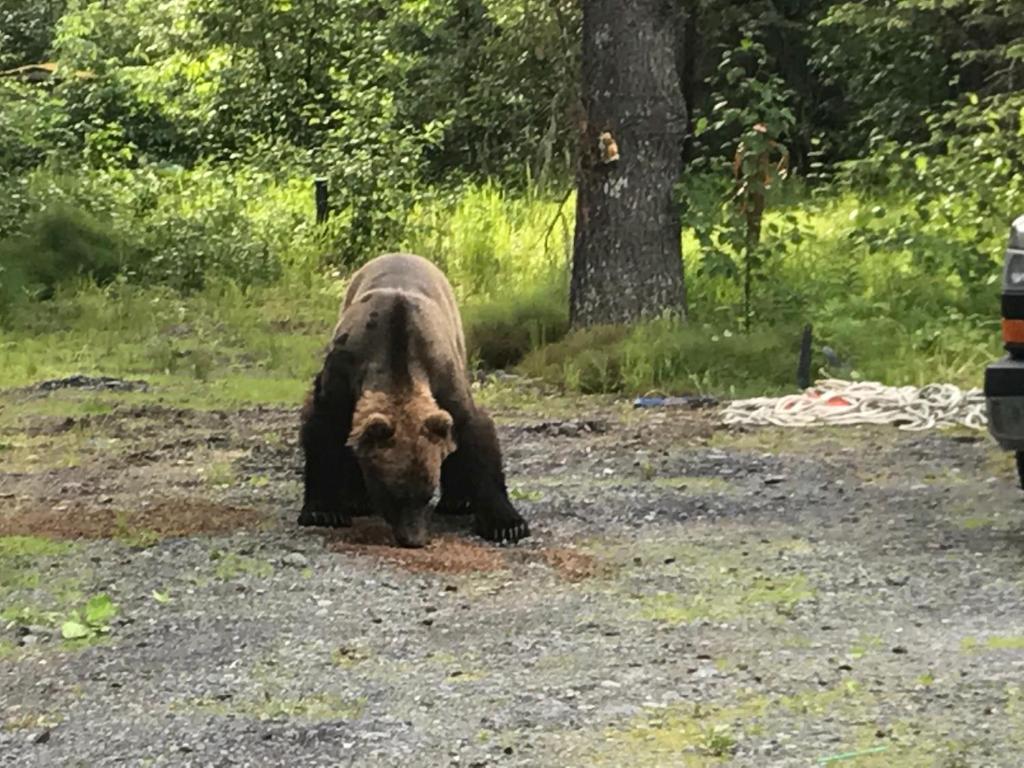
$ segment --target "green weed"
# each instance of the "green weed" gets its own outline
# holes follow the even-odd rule
[[[100,594],[89,599],[83,610],[74,612],[61,626],[61,636],[68,641],[88,641],[97,639],[109,633],[110,629],[109,624],[117,614],[118,608],[106,594]]]

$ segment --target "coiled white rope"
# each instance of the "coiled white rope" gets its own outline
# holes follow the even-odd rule
[[[722,412],[722,421],[728,425],[796,427],[820,425],[892,424],[903,430],[917,431],[958,425],[979,430],[987,426],[984,394],[980,389],[963,390],[951,384],[931,384],[921,388],[909,386],[893,387],[874,382],[852,382],[826,378],[800,394],[781,397],[765,397],[734,401],[728,404]]]

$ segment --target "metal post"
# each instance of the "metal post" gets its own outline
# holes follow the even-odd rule
[[[802,390],[809,388],[811,383],[811,359],[812,337],[812,326],[808,323],[803,329],[797,373],[797,385]]]
[[[327,221],[329,213],[328,204],[328,194],[327,179],[323,177],[318,177],[314,180],[315,194],[316,218],[316,224],[321,224]]]

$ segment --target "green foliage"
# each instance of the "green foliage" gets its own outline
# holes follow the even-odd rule
[[[529,374],[560,382],[571,388],[586,392],[618,392],[634,395],[657,390],[679,392],[707,392],[744,395],[778,390],[787,386],[794,378],[796,357],[799,344],[799,331],[794,328],[773,328],[755,331],[748,335],[729,331],[715,332],[707,327],[682,324],[669,318],[627,329],[614,327],[595,328],[573,334],[561,342],[538,350],[527,357],[521,368]]]
[[[1007,223],[1019,213],[1024,162],[1019,73],[1024,23],[1013,3],[962,0],[873,3],[702,0],[668,19],[683,41],[680,77],[695,129],[682,196],[691,327],[658,322],[634,329],[603,329],[566,337],[567,268],[573,243],[573,199],[555,200],[569,184],[578,125],[579,4],[565,0],[324,0],[320,2],[107,0],[0,0],[0,69],[55,58],[58,76],[40,84],[0,78],[0,381],[10,384],[74,370],[162,377],[190,397],[288,400],[304,390],[335,313],[341,279],[377,252],[402,248],[425,254],[444,267],[459,294],[472,356],[483,365],[506,367],[524,358],[527,370],[584,390],[698,389],[724,393],[792,387],[792,348],[805,321],[860,375],[895,382],[943,378],[973,384],[986,358],[998,351],[996,292]],[[728,165],[742,143],[745,190],[766,193],[766,211],[751,239],[751,220],[734,203],[738,186]],[[800,177],[761,191],[756,182],[773,140],[788,148]],[[331,221],[313,224],[312,180],[320,174],[329,178]],[[746,317],[755,330],[745,341],[737,332]]]
[[[250,402],[290,402],[300,399],[319,362],[321,353],[337,313],[338,286],[321,278],[311,282],[301,273],[270,286],[242,291],[230,282],[216,281],[186,299],[166,289],[142,287],[118,282],[104,288],[88,287],[58,292],[48,304],[22,306],[10,319],[8,331],[0,330],[0,387],[21,386],[36,380],[75,372],[155,379],[171,378],[188,398],[200,390],[203,404],[213,399]],[[203,382],[202,388],[188,385]]]
[[[767,49],[761,41],[744,37],[737,47],[724,51],[716,73],[716,81],[722,90],[713,93],[710,115],[699,117],[695,131],[699,136],[708,130],[717,135],[717,143],[727,145],[731,141],[737,141],[747,147],[747,157],[755,157],[768,150],[769,137],[787,137],[795,127],[796,119],[791,104],[796,96],[773,70]],[[760,124],[766,126],[767,132],[755,131],[754,126]],[[749,169],[741,175],[750,175]]]
[[[421,206],[415,212],[415,248],[446,264],[459,293],[471,358],[485,367],[512,367],[525,356],[523,371],[579,390],[638,393],[653,389],[745,394],[792,390],[802,323],[813,322],[817,348],[828,343],[860,377],[914,385],[941,379],[974,386],[980,370],[999,351],[997,286],[967,288],[950,268],[964,255],[962,241],[919,236],[911,247],[886,237],[887,229],[912,213],[914,201],[892,194],[874,199],[852,192],[811,201],[796,188],[779,198],[765,219],[763,247],[772,254],[760,271],[753,306],[758,319],[749,338],[742,334],[742,287],[733,276],[708,268],[714,252],[700,248],[693,230],[686,231],[692,322],[687,326],[659,322],[632,331],[616,327],[563,337],[567,327],[567,277],[562,256],[546,252],[543,239],[551,222],[556,222],[547,251],[563,252],[573,240],[568,228],[562,240],[556,204],[539,198],[515,198],[490,188],[469,189],[450,205]],[[71,372],[142,376],[159,385],[163,396],[205,403],[299,401],[320,361],[345,282],[316,274],[301,257],[285,261],[281,278],[265,286],[239,287],[235,280],[213,279],[186,298],[168,289],[116,281],[105,287],[60,287],[46,305],[23,305],[0,334],[0,386],[22,385]],[[464,249],[487,233],[487,259],[466,258]],[[1003,233],[992,244],[990,276],[998,276]]]
[[[0,315],[13,308],[22,297],[51,298],[59,285],[88,277],[101,285],[112,280],[121,266],[122,246],[105,226],[83,211],[61,205],[42,210],[30,217],[22,233],[0,241]]]
[[[70,618],[61,624],[61,636],[67,641],[86,641],[96,639],[110,632],[109,624],[117,614],[118,608],[106,594],[100,594],[89,599],[83,611],[75,611]]]
[[[506,297],[513,293],[531,292],[538,286],[552,286],[563,283],[572,248],[571,200],[561,205],[531,190],[520,197],[504,192],[491,182],[478,186],[468,186],[452,197],[423,201],[410,212],[408,231],[403,247],[431,258],[444,268],[460,299],[474,301]]]
[[[780,77],[770,71],[767,51],[760,42],[745,37],[736,49],[724,52],[718,71],[729,92],[714,95],[711,124],[705,116],[698,119],[697,134],[708,130],[720,136],[736,135],[738,141],[731,172],[734,182],[726,200],[707,195],[707,186],[697,186],[689,195],[683,185],[683,207],[694,214],[692,219],[700,243],[706,254],[702,262],[705,269],[714,274],[738,278],[742,272],[744,328],[748,329],[753,319],[752,298],[754,276],[762,267],[767,252],[760,247],[764,213],[769,192],[788,176],[789,151],[783,142],[794,128],[796,119],[788,103],[794,99]]]
[[[50,51],[55,27],[65,9],[66,0],[37,0],[33,2],[24,2],[24,0],[0,0],[0,69],[43,62]]]
[[[531,351],[562,339],[568,331],[568,287],[563,279],[520,292],[514,291],[488,301],[467,303],[462,310],[469,357],[486,368],[503,369],[519,362]]]

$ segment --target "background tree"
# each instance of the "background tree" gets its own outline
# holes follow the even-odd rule
[[[676,65],[675,5],[665,0],[642,0],[624,5],[613,0],[588,0],[583,4],[582,93],[585,114],[577,173],[577,214],[570,297],[570,316],[573,327],[630,322],[669,311],[684,316],[686,308],[681,247],[681,224],[673,193],[682,171],[682,150],[688,121]]]

